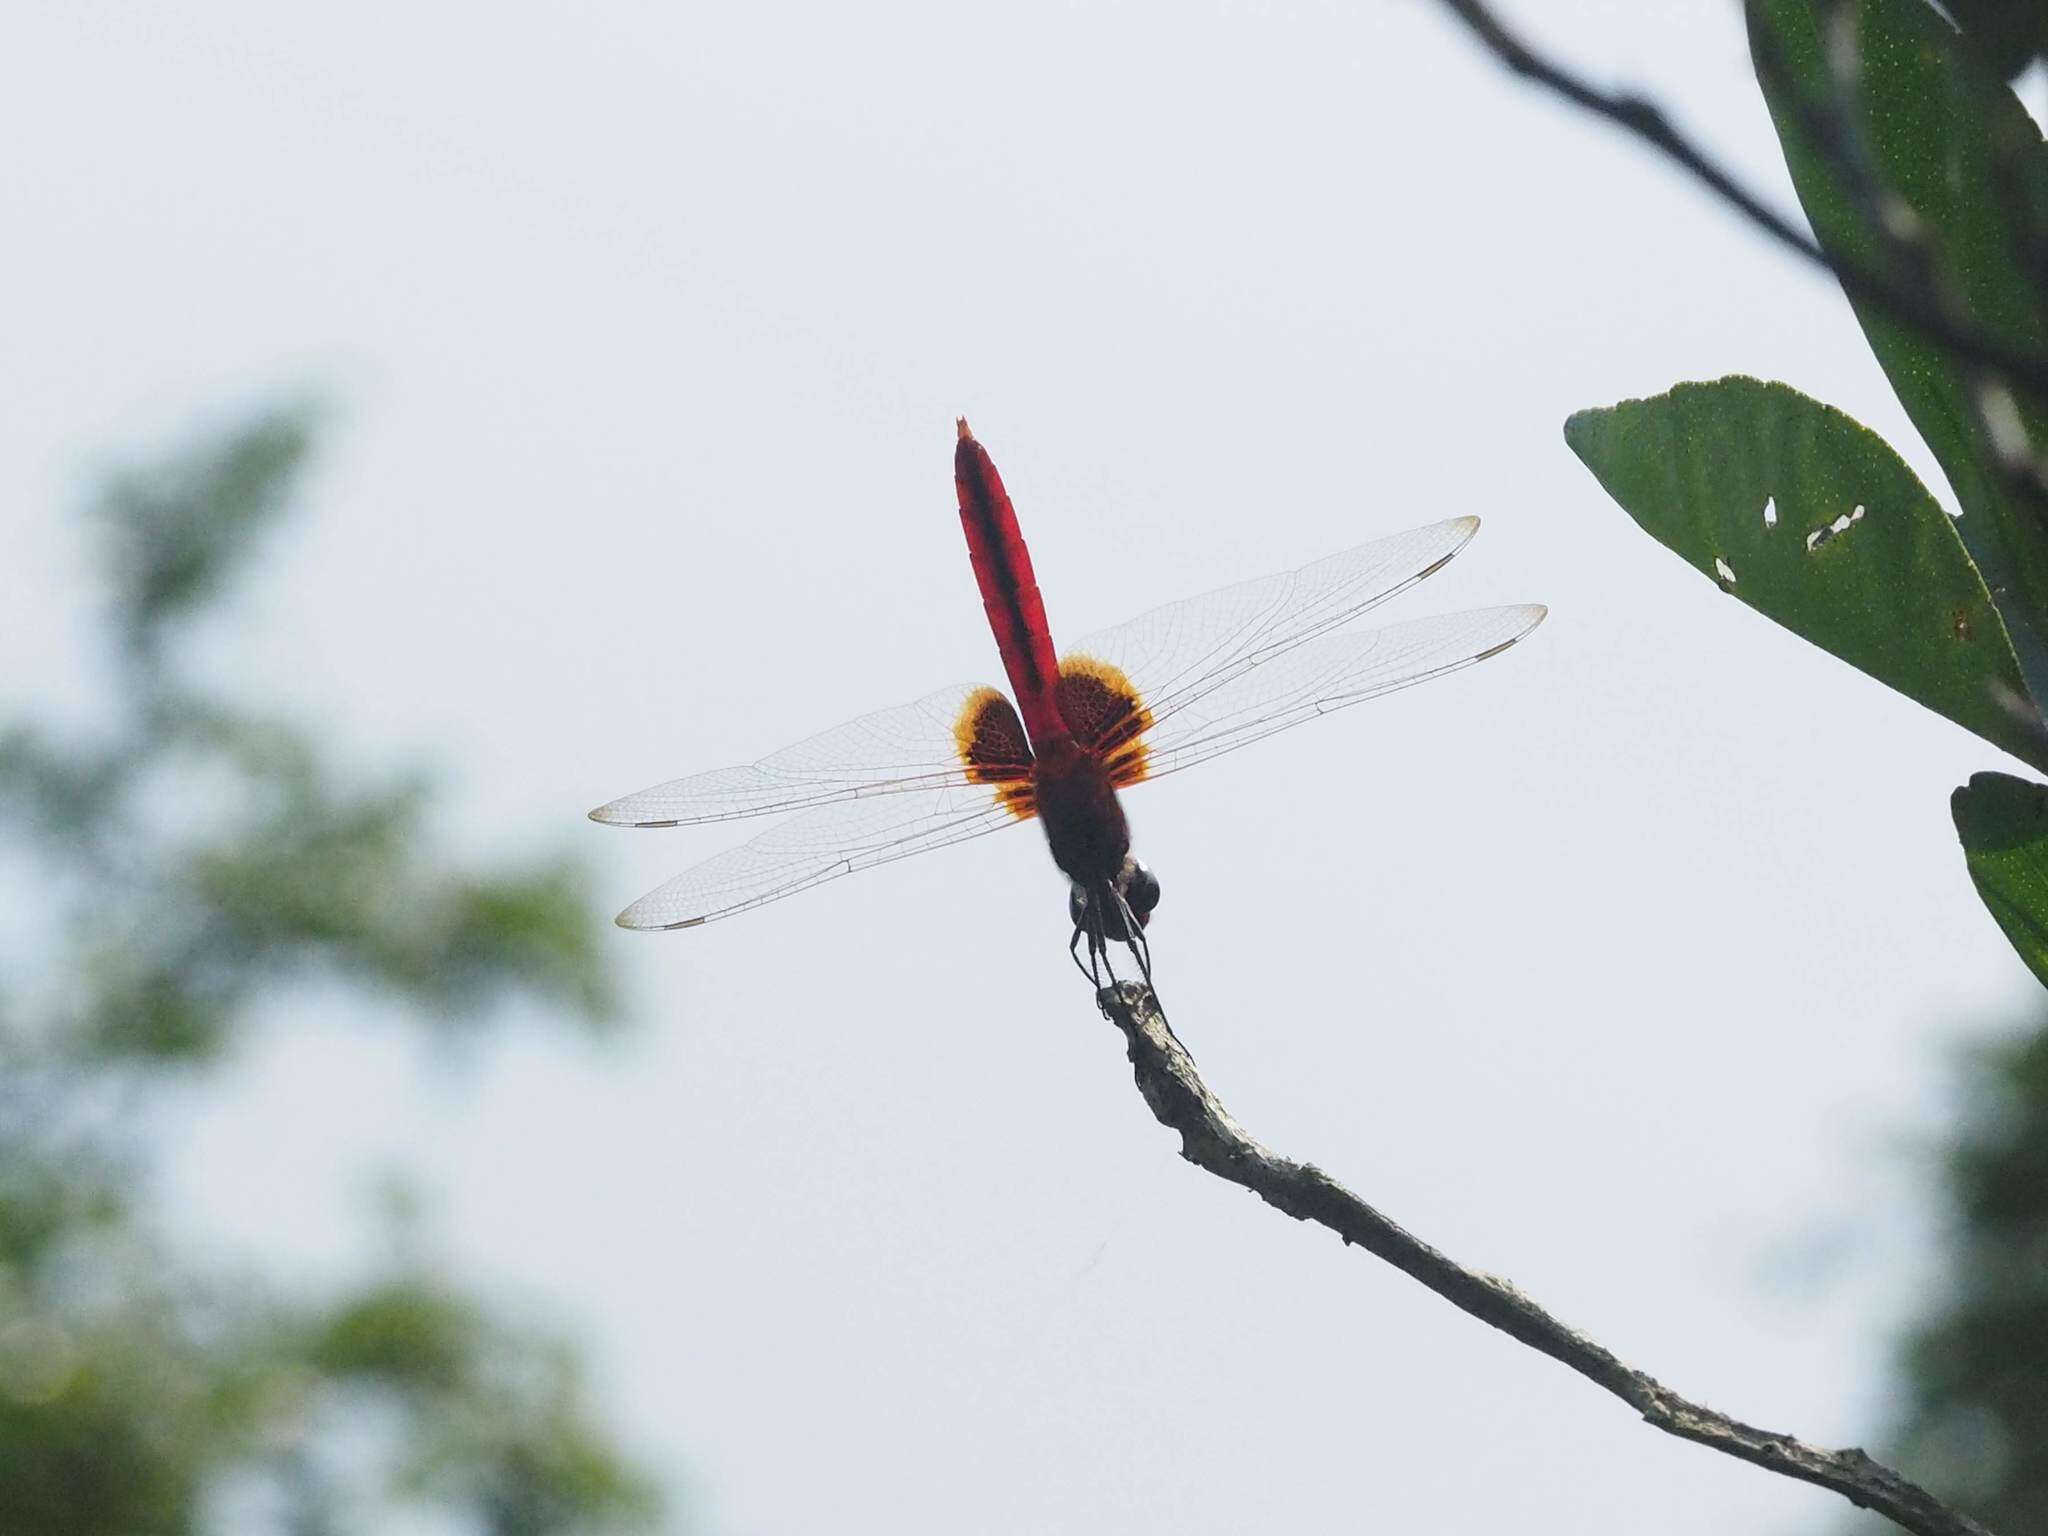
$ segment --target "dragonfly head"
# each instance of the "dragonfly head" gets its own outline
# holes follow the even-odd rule
[[[1103,937],[1112,942],[1129,942],[1130,937],[1124,915],[1126,906],[1141,930],[1145,928],[1162,895],[1161,883],[1155,873],[1139,859],[1127,855],[1112,886],[1106,885],[1095,891],[1076,883],[1070,887],[1069,910],[1070,919],[1077,931],[1091,928],[1090,910],[1099,903],[1101,907],[1101,925]]]

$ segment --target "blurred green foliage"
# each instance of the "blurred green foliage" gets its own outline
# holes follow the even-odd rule
[[[42,937],[12,948],[0,972],[0,1536],[190,1536],[229,1529],[325,1536],[382,1529],[395,1505],[414,1504],[488,1536],[539,1536],[652,1527],[659,1515],[652,1484],[616,1450],[592,1411],[570,1350],[502,1319],[429,1263],[396,1255],[355,1288],[311,1297],[192,1261],[153,1218],[150,1140],[135,1128],[152,1095],[205,1073],[306,981],[342,983],[433,1028],[485,1028],[510,999],[536,1001],[585,1030],[617,1016],[580,869],[562,860],[467,868],[434,842],[431,794],[419,780],[356,784],[335,773],[315,740],[292,723],[253,714],[193,677],[184,633],[211,613],[291,506],[314,439],[312,413],[286,409],[183,454],[113,475],[93,511],[114,651],[99,727],[19,720],[0,726],[0,836],[13,875],[31,878]]]
[[[1901,1467],[2004,1536],[2048,1530],[2048,1025],[1980,1057],[1973,1070],[1965,1122],[1943,1154],[1948,1224],[1941,1298],[1914,1333],[1904,1356],[1909,1400],[1898,1438]]]

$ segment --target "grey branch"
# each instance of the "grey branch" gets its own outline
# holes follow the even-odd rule
[[[1180,1134],[1184,1159],[1251,1192],[1287,1215],[1319,1224],[1402,1271],[1471,1316],[1564,1364],[1636,1409],[1654,1427],[1792,1478],[1825,1487],[1921,1536],[1991,1536],[1987,1529],[1858,1449],[1830,1450],[1751,1426],[1685,1399],[1554,1317],[1502,1279],[1466,1269],[1399,1226],[1315,1167],[1279,1156],[1248,1135],[1204,1084],[1191,1057],[1170,1029],[1149,988],[1127,982],[1097,994],[1104,1013],[1124,1034],[1138,1087],[1160,1123]]]

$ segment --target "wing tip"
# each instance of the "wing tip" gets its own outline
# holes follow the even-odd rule
[[[1502,612],[1516,617],[1520,622],[1520,626],[1510,637],[1479,653],[1473,660],[1480,661],[1491,658],[1512,647],[1528,636],[1548,617],[1549,611],[1548,605],[1537,603],[1510,605]]]
[[[1416,576],[1413,581],[1423,580],[1441,570],[1467,546],[1477,534],[1481,521],[1477,515],[1469,515],[1448,519],[1430,528],[1448,533],[1453,538],[1449,548]]]
[[[680,821],[672,818],[666,819],[638,820],[618,809],[622,802],[612,802],[587,812],[587,818],[593,822],[602,825],[644,829],[653,828],[671,828],[681,825]]]
[[[701,916],[666,922],[655,922],[643,920],[637,916],[639,903],[635,903],[618,913],[614,919],[615,925],[628,931],[641,932],[675,931],[704,925],[709,919]]]

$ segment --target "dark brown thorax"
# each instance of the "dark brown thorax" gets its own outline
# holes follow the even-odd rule
[[[1032,772],[1035,805],[1056,864],[1074,882],[1087,888],[1116,879],[1131,849],[1128,826],[1106,765],[1100,757],[1078,745],[1070,734],[1061,733],[1039,745]]]

